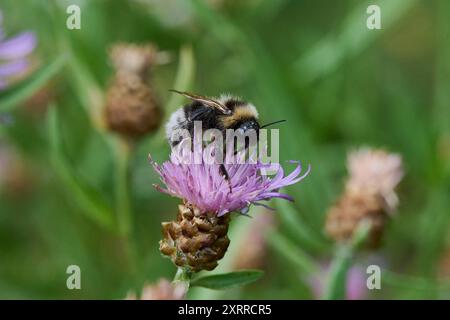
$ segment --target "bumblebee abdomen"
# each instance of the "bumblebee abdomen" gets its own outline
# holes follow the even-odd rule
[[[172,147],[174,144],[174,140],[173,142],[174,135],[178,130],[187,129],[186,127],[187,123],[187,120],[185,116],[184,108],[179,108],[178,110],[171,114],[171,115],[166,125],[166,136],[169,143]]]

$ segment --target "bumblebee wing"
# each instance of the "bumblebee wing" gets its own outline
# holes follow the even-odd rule
[[[229,109],[221,103],[208,97],[203,96],[190,93],[186,92],[183,92],[171,89],[170,91],[173,92],[180,94],[192,100],[195,100],[201,102],[210,107],[217,109],[222,112],[222,113],[227,115],[231,114],[231,110]]]
[[[189,114],[189,119],[190,121],[194,121],[198,118],[199,118],[207,113],[211,112],[213,110],[210,108],[200,108],[191,112],[190,116]]]

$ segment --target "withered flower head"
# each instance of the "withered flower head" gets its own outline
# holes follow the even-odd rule
[[[397,207],[398,200],[397,196],[394,190],[397,185],[401,180],[403,176],[402,161],[400,156],[396,154],[388,153],[384,150],[376,149],[363,148],[349,153],[348,158],[347,165],[349,173],[349,177],[345,187],[350,191],[356,192],[362,191],[378,195],[382,197],[388,206],[388,212],[392,211]]]
[[[217,261],[223,257],[229,245],[227,234],[230,212],[246,212],[251,204],[259,205],[262,200],[269,200],[276,197],[291,200],[290,196],[278,192],[280,188],[297,183],[303,179],[308,173],[300,176],[301,170],[300,164],[291,174],[285,176],[281,166],[258,163],[232,164],[225,164],[230,179],[228,184],[221,172],[219,164],[209,164],[204,161],[196,165],[194,161],[186,163],[177,152],[172,152],[171,160],[159,165],[152,161],[153,166],[160,176],[166,188],[156,187],[161,191],[170,195],[183,199],[184,204],[179,206],[179,212],[177,220],[163,223],[164,238],[160,243],[160,250],[164,255],[169,256],[177,266],[187,268],[195,272],[202,270],[212,270],[218,265]],[[272,178],[261,174],[261,169],[277,167],[277,172]]]
[[[378,246],[386,223],[390,214],[394,212],[398,203],[398,199],[394,189],[400,181],[403,175],[402,163],[400,155],[388,153],[382,150],[364,148],[350,153],[348,157],[348,161],[347,165],[349,174],[345,187],[345,191],[336,202],[329,210],[327,216],[325,229],[329,236],[338,241],[346,241],[352,238],[355,231],[362,221],[366,221],[370,222],[369,242],[370,246]]]
[[[112,130],[124,136],[134,138],[138,138],[154,130],[159,126],[162,114],[149,79],[150,71],[153,64],[156,50],[152,45],[145,45],[117,44],[111,49],[110,56],[115,68],[115,74],[106,94],[105,116],[108,127]]]
[[[156,47],[154,45],[150,44],[141,45],[124,43],[118,43],[111,48],[110,53],[110,58],[114,67],[117,72],[135,75],[143,77],[147,76],[155,62],[157,51]]]

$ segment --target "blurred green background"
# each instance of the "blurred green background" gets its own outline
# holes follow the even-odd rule
[[[262,122],[289,119],[280,128],[280,160],[297,159],[312,165],[312,172],[303,182],[287,189],[296,201],[292,206],[275,204],[277,225],[268,245],[264,265],[265,277],[248,287],[220,292],[192,290],[189,298],[311,299],[309,259],[322,263],[332,260],[335,246],[322,234],[325,212],[344,188],[346,152],[362,144],[386,149],[403,155],[406,174],[399,188],[400,207],[389,225],[380,250],[358,254],[354,261],[365,269],[368,260],[375,259],[386,271],[382,289],[369,292],[367,297],[375,299],[450,299],[449,266],[443,262],[450,254],[449,224],[450,214],[450,2],[446,0],[419,1],[409,0],[362,1],[358,0],[320,1],[304,0],[169,0],[87,1],[1,0],[4,28],[10,34],[32,29],[38,36],[38,46],[32,57],[38,69],[48,73],[49,81],[37,81],[30,92],[23,92],[5,110],[14,116],[13,124],[0,126],[0,139],[6,152],[15,152],[14,179],[1,179],[0,194],[0,298],[123,299],[130,290],[165,277],[172,278],[176,268],[159,254],[160,222],[175,218],[178,200],[159,193],[151,185],[160,181],[146,159],[149,152],[159,162],[167,159],[169,150],[161,130],[140,140],[130,158],[130,195],[132,228],[128,236],[119,235],[116,227],[120,178],[116,180],[118,157],[107,138],[92,127],[89,115],[114,74],[106,51],[116,42],[153,43],[170,54],[171,62],[154,68],[153,84],[166,116],[184,101],[167,92],[172,88],[213,96],[225,92],[236,94],[257,105]],[[232,223],[230,251],[220,265],[220,270],[228,270],[251,234],[252,219],[237,216]],[[77,3],[81,9],[81,30],[66,30],[66,7]],[[368,30],[366,9],[371,3],[381,6],[382,30]],[[72,264],[80,265],[82,275],[82,290],[68,290],[66,268]],[[51,96],[44,99],[36,106],[36,95],[40,92]],[[0,172],[5,175],[14,171],[9,169]]]

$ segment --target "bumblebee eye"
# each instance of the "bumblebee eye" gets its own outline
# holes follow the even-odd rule
[[[249,130],[252,129],[256,131],[258,131],[260,127],[259,128],[259,124],[255,121],[253,120],[249,120],[241,123],[238,128],[239,129],[243,130],[244,132]]]

